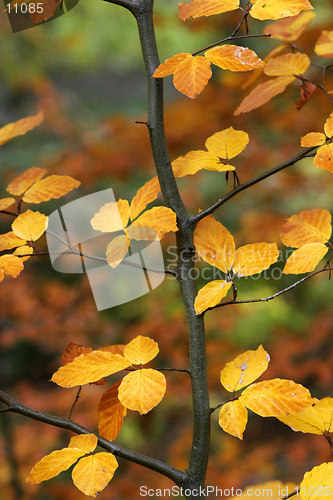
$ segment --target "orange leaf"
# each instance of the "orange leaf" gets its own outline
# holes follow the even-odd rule
[[[155,177],[146,183],[138,190],[131,203],[130,208],[129,214],[132,221],[145,209],[148,204],[156,199],[161,188],[159,182],[158,177]]]
[[[192,58],[192,55],[189,53],[180,53],[170,58],[166,59],[166,61],[158,66],[153,75],[154,78],[159,78],[167,76],[172,74],[176,71],[177,67],[186,61]]]
[[[237,249],[234,262],[232,268],[235,274],[239,277],[246,276],[250,276],[254,274],[257,274],[270,267],[270,265],[276,262],[279,256],[279,252],[275,243],[270,244],[265,242],[261,243],[249,244]]]
[[[197,95],[201,93],[201,92],[207,84],[212,75],[212,73],[209,61],[203,56],[192,56],[186,59],[182,64],[177,67],[174,73],[173,82],[175,88],[190,98],[195,99]]]
[[[316,167],[333,172],[333,144],[331,143],[327,144],[320,147],[317,152],[313,162]]]
[[[126,235],[121,235],[114,238],[107,246],[106,254],[106,258],[108,263],[112,268],[116,268],[123,260],[128,252],[128,241]]]
[[[129,217],[129,205],[127,200],[121,200],[121,199],[116,202],[110,202],[101,207],[91,220],[91,224],[94,230],[98,230],[104,232],[116,232],[124,229],[127,225]]]
[[[126,346],[124,350],[124,354],[125,358],[129,360],[131,364],[140,365],[145,364],[155,358],[159,351],[158,343],[148,337],[145,337],[140,335],[135,338],[128,344]]]
[[[328,138],[332,138],[333,136],[333,111],[327,119],[325,123],[324,128],[325,133]]]
[[[273,19],[274,20],[299,14],[300,11],[314,9],[308,0],[257,0],[252,7],[250,11],[250,15],[255,18],[261,20]]]
[[[192,151],[188,153],[184,156],[182,156],[173,161],[172,164],[173,170],[175,177],[179,178],[188,175],[192,175],[202,169],[221,172],[226,171],[235,170],[235,168],[229,164],[222,163],[221,159],[211,152],[198,150],[199,151]]]
[[[188,3],[182,2],[179,5],[179,16],[181,20],[185,21],[189,18],[195,18],[203,16],[208,16],[222,13],[238,9],[239,5],[239,0],[193,0]]]
[[[219,416],[219,424],[224,431],[242,440],[243,438],[243,433],[246,427],[247,422],[248,418],[248,413],[246,408],[244,404],[239,400],[235,400],[227,403],[223,405],[220,411]]]
[[[307,55],[299,52],[297,53],[289,53],[284,55],[269,59],[265,68],[264,69],[264,73],[269,76],[284,76],[299,75],[304,73],[308,68],[310,64],[310,60]]]
[[[166,233],[171,231],[175,233],[178,229],[176,222],[176,215],[170,208],[164,207],[154,207],[143,214],[139,217],[133,222],[132,226],[147,226],[152,228],[156,230],[160,238]]]
[[[126,408],[137,411],[141,414],[146,414],[162,400],[166,390],[166,383],[165,376],[157,370],[151,369],[141,369],[130,373],[123,378],[118,391],[118,396],[120,401]]]
[[[197,252],[203,260],[216,267],[225,273],[229,272],[234,261],[235,249],[235,245],[233,237],[227,229],[210,215],[200,221],[197,225],[194,234],[194,244]]]
[[[296,16],[281,19],[273,23],[266,26],[263,31],[263,34],[271,34],[272,38],[273,38],[289,42],[294,41],[301,35],[315,16],[313,12],[308,11],[306,12],[302,12]]]
[[[0,251],[7,250],[21,246],[22,246],[26,244],[26,240],[18,237],[14,234],[15,233],[11,231],[0,236]]]
[[[5,126],[0,129],[0,146],[19,135],[23,135],[40,124],[43,120],[44,116],[42,110],[36,115],[30,116],[9,124]]]
[[[219,157],[227,160],[233,158],[242,152],[245,148],[249,141],[249,137],[247,133],[241,130],[236,130],[229,126],[229,128],[214,134],[207,139],[205,145],[209,152]]]
[[[15,179],[8,185],[7,190],[10,194],[12,194],[16,196],[20,196],[37,181],[43,177],[47,171],[44,169],[33,167],[24,172],[24,173]]]
[[[333,58],[333,31],[327,31],[323,30],[321,35],[316,42],[314,50],[319,56],[327,58]]]
[[[251,385],[243,391],[239,398],[249,409],[261,416],[266,417],[272,416],[279,417],[291,413],[297,413],[313,403],[310,392],[305,387],[290,380],[276,379],[260,382]]]
[[[41,12],[37,12],[37,9],[29,14],[33,24],[36,24],[40,22],[45,21],[53,17],[55,13],[56,9],[59,4],[61,0],[42,0],[41,5],[42,3],[42,8]],[[39,0],[34,0],[33,3],[37,3],[38,1]]]
[[[51,175],[34,183],[25,193],[23,196],[23,201],[31,203],[38,203],[51,200],[49,199],[56,199],[68,193],[73,189],[78,187],[81,183],[69,176]]]
[[[282,422],[291,427],[295,431],[297,431],[319,435],[323,435],[325,433],[331,433],[333,430],[333,398],[327,397],[319,401],[318,401],[313,405],[306,408],[302,411],[298,413],[292,413],[279,418]]]
[[[19,257],[12,255],[7,254],[7,255],[0,256],[0,264],[1,274],[5,275],[9,275],[15,278],[20,274],[24,267],[23,262]]]
[[[326,140],[326,136],[322,133],[318,132],[310,132],[301,138],[301,146],[305,147],[309,147],[318,146],[324,144]]]
[[[267,352],[264,350],[261,344],[256,351],[250,350],[238,356],[232,361],[226,364],[221,372],[220,377],[221,384],[230,392],[234,392],[250,384],[254,381],[267,369],[270,358]]]
[[[331,227],[331,214],[325,209],[313,209],[308,211],[304,211],[297,215],[293,215],[289,218],[287,220],[286,224],[282,227],[280,235],[282,241],[286,246],[298,248],[309,243],[327,243],[331,235],[332,228]]]
[[[101,436],[111,441],[115,439],[123,425],[123,420],[128,410],[122,405],[118,398],[118,390],[121,380],[112,385],[110,389],[104,393],[98,405],[99,427],[99,432]]]
[[[197,315],[202,313],[207,309],[216,305],[227,295],[228,291],[232,285],[224,280],[214,280],[209,283],[200,289],[195,299],[194,307]]]
[[[27,484],[38,484],[43,481],[48,480],[56,476],[63,471],[67,470],[72,465],[81,457],[87,453],[81,449],[69,448],[65,448],[63,449],[54,451],[40,460],[32,469],[26,481]]]
[[[7,209],[10,206],[17,201],[13,198],[9,197],[5,198],[0,200],[0,211]]]
[[[242,113],[250,111],[259,107],[270,101],[273,97],[283,92],[288,84],[290,84],[294,79],[294,77],[277,77],[279,78],[272,79],[266,82],[255,87],[243,100],[234,113],[234,115],[238,115]]]
[[[118,463],[115,457],[111,453],[102,452],[82,458],[74,468],[72,474],[73,482],[78,489],[88,496],[96,497],[96,495],[104,489],[112,478],[118,466]]]
[[[224,45],[215,47],[206,51],[204,55],[209,61],[220,68],[232,71],[249,71],[257,68],[261,68],[265,66],[265,63],[257,56],[255,52],[245,47],[233,45]]]
[[[21,214],[16,218],[12,224],[12,229],[15,235],[25,240],[30,241],[35,241],[40,238],[47,228],[48,224],[48,217],[43,214],[39,212],[35,212],[28,210]]]
[[[70,343],[63,353],[61,357],[62,364],[65,365],[72,362],[76,357],[81,355],[82,354],[90,353],[93,349],[91,347],[87,347],[85,346],[72,343]]]
[[[84,452],[85,454],[90,453],[94,451],[96,447],[98,442],[98,438],[93,434],[83,434],[72,437],[68,446],[68,448],[73,448],[78,449]]]
[[[312,272],[328,251],[328,247],[322,243],[309,243],[302,246],[298,249],[292,253],[288,259],[283,270],[283,274],[300,274],[310,272]]]

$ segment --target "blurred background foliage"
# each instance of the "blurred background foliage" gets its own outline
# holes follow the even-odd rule
[[[0,17],[0,43],[3,48],[0,63],[0,126],[44,109],[45,121],[36,129],[1,146],[1,198],[6,196],[5,186],[20,172],[32,166],[44,167],[51,173],[71,175],[83,183],[77,191],[62,199],[32,207],[48,214],[71,199],[112,187],[117,198],[131,199],[140,186],[155,175],[146,127],[134,122],[145,120],[146,89],[136,25],[128,12],[105,2],[82,0],[73,10],[53,22],[13,34],[5,14]],[[86,277],[55,273],[46,257],[30,260],[19,279],[7,277],[0,287],[0,345],[1,387],[23,403],[40,410],[66,417],[75,398],[76,389],[61,389],[48,381],[59,366],[61,354],[70,342],[97,347],[129,341],[138,334],[150,336],[160,343],[160,353],[151,366],[184,368],[188,366],[186,324],[176,282],[169,278],[153,292],[130,303],[98,313]],[[223,365],[245,349],[256,349],[261,342],[271,356],[271,363],[263,378],[289,378],[308,386],[316,398],[332,395],[333,340],[332,283],[324,273],[270,302],[221,308],[206,315],[209,376],[212,407],[227,398],[218,379]],[[332,110],[328,99],[319,90],[300,112],[293,103],[299,99],[299,83],[292,84],[283,95],[251,113],[234,117],[233,112],[249,90],[241,88],[249,76],[215,70],[213,79],[195,102],[174,91],[171,76],[165,79],[167,136],[172,160],[194,149],[203,149],[207,137],[230,126],[248,132],[251,140],[245,151],[234,161],[240,180],[244,182],[300,152],[300,137],[311,131],[322,131],[325,120]],[[243,442],[222,433],[213,414],[212,453],[207,484],[236,488],[273,479],[299,482],[304,472],[330,458],[329,448],[323,437],[297,434],[277,421],[252,415]],[[238,246],[251,242],[276,241],[285,257],[278,233],[287,216],[312,208],[333,209],[332,174],[316,168],[309,158],[235,197],[215,215],[232,232]],[[24,482],[32,466],[44,455],[68,444],[67,432],[15,416],[3,415],[0,449],[0,483],[5,500],[78,500],[86,498],[71,485],[69,472],[39,486],[25,486]],[[117,439],[118,443],[186,468],[191,437],[190,386],[187,374],[169,373],[167,397],[151,414],[140,417],[130,411]],[[177,18],[177,0],[156,0],[156,28],[161,61],[179,52],[193,52],[230,34],[241,18],[238,12],[184,23]],[[178,182],[189,212],[193,213],[208,206],[232,187],[232,180],[227,184],[224,174],[202,172]],[[140,484],[155,488],[171,487],[170,481],[119,459],[120,468],[111,484],[99,498],[138,500]],[[266,297],[296,281],[298,277],[280,275],[283,263],[279,262],[273,271],[264,273],[259,279],[238,279],[239,299]],[[97,404],[106,387],[89,386],[84,389],[72,415],[75,420],[92,429],[97,429]],[[310,54],[322,29],[331,29],[332,3],[313,0],[317,16],[298,43]],[[247,44],[262,58],[280,42],[258,38]],[[173,265],[174,237],[165,235],[165,265]],[[251,32],[259,33],[265,24],[249,19]],[[11,220],[3,215],[0,221],[1,232],[9,231]],[[198,287],[206,283],[199,277]],[[117,377],[110,377],[108,387]]]

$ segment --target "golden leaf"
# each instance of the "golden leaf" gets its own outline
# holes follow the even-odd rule
[[[209,61],[220,68],[232,71],[249,71],[257,68],[261,68],[265,66],[265,63],[259,58],[255,52],[245,47],[234,45],[226,45],[215,47],[206,51],[204,55]]]
[[[275,96],[283,92],[288,84],[290,84],[294,79],[294,77],[279,77],[268,81],[255,87],[243,100],[234,113],[234,115],[238,115],[241,113],[247,112],[257,108],[265,104],[271,100]]]
[[[291,413],[297,413],[313,403],[310,392],[305,387],[290,380],[275,379],[265,381],[252,384],[243,391],[239,399],[252,411],[263,417],[267,417],[271,416],[278,417]]]
[[[128,241],[126,235],[121,235],[114,238],[107,246],[106,254],[106,258],[108,263],[112,268],[116,268],[123,260],[128,252]]]
[[[176,89],[185,95],[193,99],[204,89],[212,75],[210,63],[204,56],[192,56],[186,59],[182,64],[177,67],[174,73],[173,82]]]
[[[282,241],[286,246],[298,248],[306,244],[313,243],[327,243],[331,235],[332,228],[331,227],[331,214],[325,209],[313,209],[308,211],[304,211],[287,219],[286,224],[282,227],[280,235]]]
[[[17,248],[16,249],[13,253],[13,255],[15,255],[19,257],[22,262],[24,262],[30,258],[31,254],[33,254],[33,249],[32,247],[27,245],[24,245]]]
[[[19,257],[13,255],[7,254],[6,255],[0,256],[0,268],[3,275],[9,275],[15,278],[20,274],[24,267],[23,262]]]
[[[235,249],[235,245],[233,237],[227,229],[210,215],[200,221],[197,225],[194,234],[194,244],[197,252],[203,260],[216,267],[225,273],[229,272],[234,261]]]
[[[328,138],[332,138],[333,134],[333,111],[327,119],[325,123],[324,128],[325,133]]]
[[[326,140],[326,136],[322,133],[318,132],[310,132],[301,138],[301,146],[305,147],[309,147],[318,146],[324,144]]]
[[[29,210],[21,214],[16,218],[12,224],[12,229],[15,235],[18,237],[28,241],[35,241],[41,237],[44,233],[48,226],[48,217],[43,214]]]
[[[159,182],[158,177],[154,177],[154,178],[147,182],[138,190],[136,194],[133,198],[131,203],[130,208],[129,214],[132,221],[145,209],[148,204],[156,199],[160,190],[160,186]]]
[[[331,143],[327,144],[320,147],[317,152],[313,162],[316,167],[333,172],[333,144]]]
[[[37,126],[43,121],[44,116],[42,110],[38,114],[21,119],[15,122],[9,124],[5,126],[0,129],[0,146],[19,135],[23,135]]]
[[[51,200],[49,199],[56,199],[68,193],[73,189],[78,187],[81,183],[69,176],[52,175],[37,181],[27,190],[23,196],[23,201],[31,203],[38,203]]]
[[[299,14],[300,11],[314,9],[308,0],[257,0],[252,7],[250,11],[250,15],[255,18],[261,20],[273,19],[274,20]]]
[[[229,159],[233,158],[242,152],[245,148],[249,141],[249,137],[247,133],[241,130],[236,130],[232,127],[229,128],[214,134],[207,139],[205,145],[209,152],[215,155],[220,158]]]
[[[182,156],[173,161],[172,164],[173,170],[175,177],[179,178],[188,175],[192,175],[202,169],[221,172],[226,171],[235,170],[235,167],[228,164],[223,163],[220,158],[211,152],[198,150],[199,151],[192,151],[188,153],[184,156]]]
[[[7,198],[1,199],[0,200],[0,211],[2,211],[6,209],[14,203],[15,203],[16,200],[14,198],[8,197]]]
[[[318,435],[322,435],[325,433],[331,433],[333,430],[333,398],[329,397],[326,397],[298,413],[291,413],[278,419],[290,427],[295,431],[299,431],[305,433],[309,433]]]
[[[154,228],[143,226],[138,226],[132,225],[127,228],[126,232],[129,239],[132,240],[132,239],[140,241],[144,240],[148,240],[148,241],[157,239],[159,241],[159,237],[157,232]]]
[[[324,30],[318,39],[317,39],[314,50],[319,56],[327,58],[333,58],[333,31],[328,31]]]
[[[222,385],[230,392],[234,392],[250,384],[260,376],[267,368],[270,358],[267,352],[264,350],[261,344],[256,351],[250,350],[240,355],[230,362],[226,364],[221,372],[220,379]]]
[[[83,434],[72,437],[68,446],[69,448],[73,448],[78,449],[84,452],[85,454],[93,452],[97,446],[98,440],[97,436],[93,434]]]
[[[24,173],[15,179],[8,185],[7,190],[10,194],[12,194],[16,196],[20,196],[37,181],[43,177],[47,171],[44,169],[33,167],[24,172]]]
[[[141,414],[146,414],[162,400],[166,390],[166,380],[164,375],[158,371],[153,369],[141,369],[130,373],[124,377],[119,387],[118,394],[119,400],[126,408],[137,411]]]
[[[155,358],[159,351],[158,343],[148,337],[146,337],[139,335],[130,342],[126,346],[124,350],[124,356],[133,364],[138,365],[145,364]]]
[[[25,245],[27,241],[24,239],[20,238],[14,234],[15,233],[11,231],[0,236],[0,251],[7,250]]]
[[[315,16],[314,12],[309,11],[305,12],[302,12],[296,16],[281,19],[273,23],[266,26],[263,31],[263,34],[270,34],[273,38],[281,40],[288,42],[295,41],[304,31]]]
[[[269,76],[287,76],[303,74],[308,68],[310,64],[310,60],[307,55],[299,52],[297,53],[289,53],[284,55],[269,59],[265,68],[264,69],[264,73]]]
[[[118,202],[110,202],[101,207],[91,220],[91,224],[94,230],[98,230],[104,232],[114,232],[122,230],[126,227],[128,221],[129,213],[129,208],[127,200],[118,200]],[[126,206],[127,208],[127,218],[125,226],[123,222],[126,218]]]
[[[238,9],[239,5],[239,0],[193,0],[188,3],[182,2],[179,5],[179,16],[181,20],[185,21],[189,18],[195,18],[203,16],[208,16],[222,13]]]
[[[173,74],[179,65],[192,58],[192,55],[189,53],[181,53],[167,59],[164,63],[160,64],[152,76],[155,78],[159,78],[167,76]]]
[[[322,243],[309,243],[302,246],[291,254],[288,259],[284,267],[283,272],[285,274],[300,274],[310,272],[312,272],[328,251],[328,247]]]
[[[92,383],[102,378],[127,368],[131,364],[124,357],[118,354],[114,354],[97,350],[95,350],[90,353],[83,354],[77,357],[71,362],[59,368],[53,375],[51,380],[58,385],[64,387],[72,387],[89,383]]]
[[[242,247],[238,248],[235,254],[235,260],[232,266],[234,273],[239,277],[246,276],[250,276],[254,274],[257,274],[268,268],[277,261],[279,254],[276,243],[269,244],[269,243],[262,242],[262,243],[249,244]]]
[[[242,440],[244,431],[245,430],[248,418],[248,413],[246,408],[244,404],[239,400],[235,400],[227,403],[223,405],[220,411],[219,416],[219,424],[224,431]]]
[[[216,305],[227,295],[228,291],[232,285],[224,280],[214,280],[209,283],[200,289],[195,299],[194,307],[197,315],[202,313],[207,309]]]
[[[121,380],[112,385],[110,389],[104,393],[98,405],[99,428],[99,432],[101,436],[111,441],[115,439],[123,425],[123,420],[128,410],[123,406],[118,397],[118,390]]]
[[[305,474],[299,489],[301,498],[303,500],[322,500],[324,496],[331,499],[333,492],[333,462],[328,463],[323,463],[320,465],[315,467],[310,471]]]
[[[87,347],[82,345],[71,343],[70,343],[66,349],[64,351],[61,357],[62,364],[65,365],[72,362],[76,357],[81,355],[82,354],[86,354],[92,352],[93,349],[91,347]]]
[[[132,226],[147,226],[152,228],[156,230],[158,235],[161,237],[166,233],[171,231],[174,232],[178,230],[176,222],[176,215],[170,208],[166,207],[155,207],[145,212],[133,222]]]
[[[96,497],[96,495],[104,489],[112,478],[118,466],[118,462],[113,454],[105,452],[102,452],[82,458],[74,468],[72,474],[73,482],[78,489],[88,496]]]
[[[66,448],[54,451],[40,460],[32,469],[26,481],[27,484],[38,484],[43,481],[48,480],[56,476],[61,472],[66,470],[77,461],[80,457],[84,456],[87,452],[81,449],[69,448]]]

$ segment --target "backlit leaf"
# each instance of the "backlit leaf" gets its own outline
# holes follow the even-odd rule
[[[309,10],[313,8],[308,0],[257,0],[252,7],[250,11],[250,15],[255,18],[261,20],[273,19],[274,20],[299,14],[303,10]]]
[[[330,144],[326,144],[320,147],[317,152],[313,162],[316,167],[333,172],[333,145],[331,142]]]
[[[166,59],[164,63],[160,64],[158,68],[155,71],[153,75],[154,78],[159,78],[167,76],[173,74],[179,65],[192,58],[192,55],[189,53],[180,53],[170,58]]]
[[[0,235],[0,251],[7,250],[21,246],[26,244],[26,240],[19,237],[15,235],[13,231],[10,231],[10,232]]]
[[[290,380],[275,379],[265,381],[252,384],[243,391],[239,399],[244,403],[246,407],[261,416],[266,417],[272,416],[279,417],[291,413],[297,413],[313,403],[310,392],[305,387]]]
[[[212,75],[210,63],[204,56],[192,56],[186,59],[182,64],[177,67],[174,73],[173,82],[176,89],[190,98],[195,99],[197,95],[201,93],[201,92],[207,84]]]
[[[232,71],[249,71],[257,68],[261,68],[265,66],[265,63],[259,58],[255,52],[245,47],[225,44],[221,46],[215,47],[206,51],[204,55],[209,61],[220,68]]]
[[[329,117],[327,119],[325,123],[324,128],[325,133],[328,138],[332,138],[333,134],[333,113],[331,113]]]
[[[244,404],[239,400],[235,400],[227,403],[223,405],[220,411],[219,416],[219,424],[224,431],[242,440],[243,438],[243,433],[246,427],[247,422],[248,418],[248,413],[246,408]]]
[[[322,500],[324,496],[331,499],[333,492],[333,462],[323,463],[320,465],[315,467],[310,471],[305,474],[299,488],[300,494],[302,500]]]
[[[234,272],[238,277],[249,276],[260,273],[264,270],[269,268],[272,264],[276,262],[279,256],[279,252],[275,243],[271,243],[271,244],[263,242],[264,243],[255,243],[246,245],[237,249],[234,262],[232,268]]]
[[[332,228],[331,227],[331,214],[325,209],[313,209],[308,211],[304,211],[287,219],[286,224],[282,227],[280,235],[282,241],[286,246],[298,248],[309,243],[327,243],[331,235]]]
[[[38,114],[24,118],[0,128],[0,146],[17,136],[26,134],[29,131],[34,128],[38,125],[43,121],[44,116],[42,110]]]
[[[12,229],[15,235],[18,237],[28,241],[35,241],[40,238],[47,228],[48,224],[48,217],[43,214],[29,210],[21,214],[16,218],[12,224]]]
[[[170,208],[166,207],[155,207],[145,212],[140,216],[133,222],[132,226],[147,226],[155,229],[160,237],[166,233],[171,231],[174,232],[178,230],[176,222],[176,215]]]
[[[105,488],[113,476],[118,466],[118,462],[113,454],[105,452],[101,452],[83,458],[77,463],[72,472],[73,482],[78,489],[88,496],[94,497]]]
[[[123,406],[118,397],[118,390],[121,380],[112,385],[110,389],[104,393],[98,405],[99,428],[99,432],[101,436],[111,441],[115,439],[123,425],[123,420],[128,410]]]
[[[119,200],[116,202],[110,202],[101,207],[91,220],[91,224],[94,230],[98,230],[104,232],[114,232],[122,230],[126,227],[128,221],[129,213],[129,208],[127,200]],[[126,224],[122,223],[126,220]],[[127,214],[127,220],[125,219]]]
[[[193,0],[188,3],[182,2],[179,5],[179,16],[181,20],[185,21],[189,18],[195,18],[203,16],[208,16],[222,13],[234,10],[239,7],[239,0]]]
[[[71,362],[59,368],[53,375],[51,380],[60,386],[65,387],[72,387],[89,383],[92,383],[102,378],[127,368],[131,364],[124,357],[118,354],[114,354],[97,350],[95,350],[90,353],[83,354],[77,357]]]
[[[159,182],[158,177],[154,177],[154,178],[144,184],[137,192],[132,201],[130,206],[130,210],[129,214],[132,221],[145,209],[148,204],[156,199],[161,188]]]
[[[221,372],[220,377],[221,384],[230,392],[234,392],[250,384],[254,381],[267,369],[270,358],[267,352],[264,350],[261,344],[256,351],[250,350],[238,356],[232,361],[226,364]]]
[[[2,272],[3,275],[9,275],[15,278],[20,274],[24,267],[23,262],[19,257],[12,255],[7,254],[7,255],[0,256],[0,268]]]
[[[236,130],[232,127],[229,128],[214,134],[207,139],[205,145],[209,152],[215,155],[220,158],[227,159],[233,158],[242,152],[245,148],[249,141],[249,137],[247,133],[241,130]]]
[[[283,270],[283,274],[301,274],[303,273],[312,272],[328,251],[328,247],[322,243],[308,243],[293,252],[289,257],[287,261]]]
[[[225,227],[210,215],[200,221],[197,225],[194,234],[194,244],[197,252],[203,260],[216,267],[225,273],[229,272],[234,261],[235,249],[235,245],[233,237]]]
[[[318,146],[324,144],[326,140],[326,138],[325,134],[318,132],[310,132],[301,138],[301,146],[305,147],[309,147]]]
[[[148,337],[143,336],[139,335],[130,342],[126,346],[124,350],[124,356],[133,364],[138,365],[145,364],[155,358],[159,351],[158,343]]]
[[[242,113],[250,111],[259,107],[270,101],[273,97],[283,92],[288,84],[290,84],[294,79],[294,77],[279,77],[268,81],[255,87],[243,100],[234,113],[234,115],[238,115]]]
[[[69,176],[51,175],[34,183],[25,193],[23,196],[23,201],[31,203],[38,203],[61,197],[80,185],[80,182],[76,180]]]
[[[8,185],[7,190],[11,195],[20,196],[37,181],[43,177],[47,171],[44,169],[33,167],[24,172],[24,173],[15,179]]]
[[[17,248],[16,249],[13,253],[13,255],[15,255],[19,257],[22,262],[24,262],[29,259],[31,254],[33,254],[33,249],[32,247],[27,245],[24,245]]]
[[[264,73],[269,76],[283,76],[296,75],[303,74],[308,68],[310,64],[310,60],[307,55],[299,52],[295,53],[289,53],[284,55],[269,59],[265,68],[264,69]]]
[[[290,427],[295,431],[299,431],[305,433],[309,433],[318,435],[322,435],[326,432],[329,433],[333,431],[333,398],[327,397],[306,408],[302,411],[298,413],[291,413],[278,419]]]
[[[76,357],[81,355],[82,354],[86,354],[92,352],[93,349],[91,347],[87,347],[82,345],[71,343],[70,343],[63,353],[61,357],[62,364],[65,365],[72,362]]]
[[[271,34],[272,38],[273,38],[289,42],[294,41],[301,35],[315,16],[314,12],[309,11],[305,12],[302,12],[296,16],[281,19],[273,23],[266,26],[263,31],[264,34]]]
[[[333,58],[333,31],[328,31],[324,30],[316,42],[314,50],[319,56],[327,58]]]
[[[0,211],[7,209],[10,206],[17,201],[13,198],[9,197],[1,199],[0,200]]]
[[[153,369],[141,369],[130,373],[123,378],[118,391],[118,396],[120,401],[126,408],[137,411],[141,414],[146,414],[162,400],[166,390],[166,380],[164,375],[158,371]]]
[[[69,448],[73,448],[78,449],[84,452],[85,454],[90,453],[94,451],[97,445],[98,439],[96,435],[92,434],[83,434],[72,437],[68,446]]]
[[[56,476],[63,471],[67,470],[72,465],[81,457],[85,455],[87,452],[80,449],[70,448],[65,448],[63,449],[54,451],[40,460],[32,469],[26,481],[27,484],[38,484],[43,481],[48,480]]]
[[[226,171],[235,170],[235,167],[228,164],[222,163],[219,157],[212,153],[211,152],[198,150],[199,151],[192,151],[188,153],[184,156],[182,156],[173,161],[172,164],[173,170],[175,177],[179,178],[188,175],[192,175],[202,169],[221,172]]]
[[[199,290],[195,300],[194,307],[197,315],[202,313],[207,309],[216,305],[227,295],[228,291],[232,285],[224,280],[214,280],[209,283]]]
[[[108,263],[112,268],[116,268],[123,260],[128,252],[128,241],[126,235],[121,235],[114,238],[107,246],[106,254],[106,258]]]

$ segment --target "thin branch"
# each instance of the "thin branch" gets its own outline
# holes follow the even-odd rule
[[[231,40],[243,39],[254,38],[263,38],[263,37],[267,38],[271,37],[271,34],[262,34],[244,35],[240,35],[234,36],[233,34],[228,37],[212,44],[204,48],[199,50],[191,55],[195,56],[200,53],[216,46]]]
[[[172,371],[188,373],[189,375],[191,374],[189,369],[185,369],[171,368],[156,368],[157,371]]]

